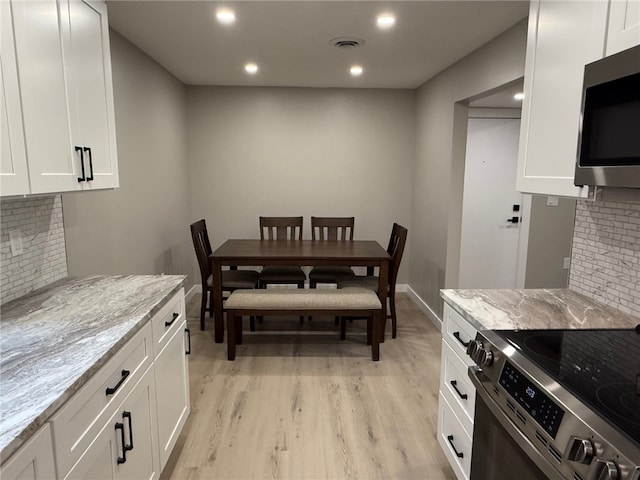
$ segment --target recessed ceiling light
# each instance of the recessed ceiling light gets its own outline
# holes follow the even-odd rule
[[[219,22],[225,24],[231,24],[235,22],[236,18],[235,14],[232,10],[226,9],[220,9],[216,11],[216,17]]]
[[[254,63],[247,63],[244,68],[245,68],[245,71],[250,74],[256,74],[258,71],[258,66]]]
[[[350,68],[350,72],[352,76],[360,76],[363,72],[363,67],[358,65],[355,65]]]
[[[519,101],[524,99],[524,94],[520,92],[521,93],[517,93],[514,95],[514,99]]]
[[[386,14],[382,14],[377,17],[377,23],[378,27],[385,29],[387,28],[391,28],[395,23],[395,16],[391,15],[392,14],[384,13]]]

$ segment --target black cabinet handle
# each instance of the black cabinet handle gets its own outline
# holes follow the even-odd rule
[[[124,424],[122,423],[117,422],[115,425],[115,431],[120,430],[121,432],[121,441],[123,450],[122,451],[122,457],[118,457],[117,460],[117,464],[124,464],[126,461],[126,448],[125,441]]]
[[[461,399],[466,400],[468,399],[468,395],[466,394],[461,393],[457,387],[457,381],[455,380],[451,380],[450,383]]]
[[[519,217],[515,216],[511,217],[512,218],[507,219],[507,223],[508,222],[516,224],[519,223]]]
[[[78,146],[75,146],[75,151],[80,153],[81,167],[82,177],[77,177],[78,182],[82,182],[86,181],[85,169],[84,165],[84,161],[83,148]]]
[[[89,163],[90,171],[90,176],[85,179],[88,181],[93,181],[94,179],[93,169],[92,162],[92,152],[90,147],[84,147],[83,150],[88,152]]]
[[[191,353],[191,342],[190,331],[187,327],[185,330],[185,332],[187,336],[187,349],[185,353],[186,355],[190,355]]]
[[[129,445],[124,445],[124,447],[123,451],[128,451],[133,450],[133,444],[132,423],[132,419],[131,412],[124,411],[122,414],[123,420],[126,418],[128,420],[129,428]]]
[[[130,371],[122,369],[121,374],[121,378],[118,382],[113,388],[109,387],[106,388],[106,395],[110,395],[115,393],[123,383],[129,375]]]
[[[467,348],[470,342],[466,342],[466,343],[461,339],[460,334],[460,333],[456,331],[457,332],[453,332],[453,335],[463,347]]]
[[[448,441],[457,457],[459,458],[463,458],[464,456],[465,455],[461,452],[458,452],[454,444],[453,445],[454,436],[452,435],[448,435],[447,438]]]
[[[179,316],[179,313],[173,313],[173,316],[171,321],[167,322],[165,322],[165,327],[168,327],[172,325]]]

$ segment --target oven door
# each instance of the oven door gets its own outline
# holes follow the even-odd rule
[[[482,380],[483,374],[477,367],[469,367],[469,375],[476,387],[476,398],[473,439],[470,480],[479,480],[497,479],[506,480],[562,480],[566,478],[557,470],[540,454],[535,446],[523,435],[515,424],[506,415],[485,390],[485,384]]]

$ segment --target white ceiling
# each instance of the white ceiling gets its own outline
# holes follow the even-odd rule
[[[443,1],[312,1],[241,1],[221,2],[199,1],[107,1],[110,26],[137,46],[187,85],[391,88],[416,88],[433,76],[524,18],[528,12],[528,1],[447,0]],[[230,7],[235,11],[237,19],[233,25],[221,25],[214,19],[217,7]],[[345,36],[363,39],[365,43],[358,48],[340,49],[331,45],[329,40]],[[380,30],[375,23],[376,16],[383,12],[390,12],[396,15],[396,24],[391,30]],[[256,76],[248,76],[242,67],[249,61],[257,63],[260,69]],[[361,77],[356,78],[349,76],[349,67],[357,62],[365,70]]]

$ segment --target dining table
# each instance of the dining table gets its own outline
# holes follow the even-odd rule
[[[228,239],[208,256],[212,264],[214,315],[214,337],[216,343],[222,343],[224,339],[222,272],[223,267],[228,266],[240,267],[245,266],[333,266],[368,267],[369,270],[378,266],[378,289],[377,293],[382,305],[386,304],[390,255],[377,241],[369,240],[339,241],[309,240],[239,239]]]

